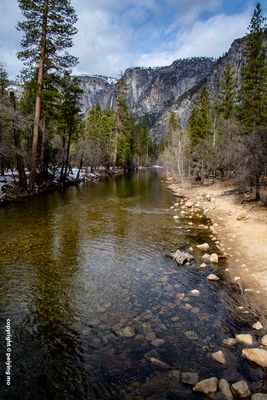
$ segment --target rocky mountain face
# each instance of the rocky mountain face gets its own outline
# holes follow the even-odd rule
[[[146,115],[150,125],[151,136],[158,142],[164,133],[169,114],[172,111],[178,114],[184,127],[204,85],[207,87],[210,93],[211,100],[213,100],[218,89],[218,85],[227,64],[230,64],[236,72],[237,79],[240,80],[240,74],[241,68],[244,62],[244,39],[235,40],[226,54],[215,61],[210,58],[194,58],[174,61],[170,66],[155,68],[128,68],[122,76],[122,78],[127,85],[127,101],[129,108],[136,116],[139,120]],[[102,108],[107,107],[115,108],[116,102],[116,80],[111,78],[100,76],[80,76],[82,87],[84,91],[82,102],[82,107],[84,115],[93,106],[98,102]]]

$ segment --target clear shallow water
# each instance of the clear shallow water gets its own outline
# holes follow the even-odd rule
[[[192,244],[209,240],[207,232],[188,228],[187,218],[176,224],[169,209],[174,197],[162,186],[157,175],[149,172],[68,189],[65,193],[55,193],[0,209],[0,260],[1,374],[1,399],[99,400],[104,399],[202,399],[201,394],[193,394],[190,386],[171,380],[169,373],[148,363],[149,357],[155,357],[184,372],[198,372],[200,379],[212,376],[223,377],[232,382],[245,378],[255,390],[265,385],[261,370],[252,367],[240,357],[241,347],[229,349],[222,346],[222,340],[237,333],[250,332],[251,323],[255,318],[236,309],[244,303],[237,287],[226,282],[208,283],[206,277],[214,268],[199,270],[195,265],[180,267],[165,255],[181,247],[188,249]],[[4,370],[5,356],[4,329],[7,317],[11,320],[12,340],[12,352],[11,387],[6,387]],[[209,353],[223,349],[228,361],[228,367],[221,366],[212,361]],[[200,289],[200,297],[187,296],[183,301],[176,298],[178,293],[187,293],[193,289]],[[163,339],[164,343],[157,347],[152,343],[155,338]],[[123,337],[125,327],[133,337]],[[222,276],[222,265],[214,270]]]

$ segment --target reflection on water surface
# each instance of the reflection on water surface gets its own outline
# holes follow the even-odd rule
[[[197,372],[200,379],[212,376],[223,377],[233,382],[245,377],[254,389],[260,387],[261,370],[250,367],[240,356],[240,348],[235,349],[223,347],[222,342],[224,338],[249,329],[251,317],[236,309],[243,302],[236,287],[226,283],[207,283],[206,277],[211,268],[200,270],[195,266],[179,267],[165,255],[178,248],[209,240],[207,233],[188,228],[186,217],[178,226],[169,210],[173,197],[162,185],[157,175],[151,171],[130,176],[68,189],[65,193],[55,193],[0,209],[0,241],[1,259],[0,288],[1,326],[3,338],[6,319],[10,318],[13,337],[11,387],[6,387],[3,369],[1,373],[2,399],[100,400],[105,399],[203,399],[200,394],[192,393],[191,386],[178,380],[177,370],[184,372]],[[223,349],[228,362],[226,367],[215,363],[209,353]],[[149,362],[151,356],[172,366],[170,371],[157,367]],[[198,289],[201,296],[195,297],[188,293],[193,289]],[[2,366],[5,361],[5,350],[1,348]]]

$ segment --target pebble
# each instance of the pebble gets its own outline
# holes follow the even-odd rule
[[[207,266],[207,264],[205,263],[203,263],[198,267],[203,268]]]
[[[200,295],[200,291],[196,289],[194,289],[190,291],[190,294],[195,297],[198,297]]]
[[[253,339],[252,335],[248,334],[238,334],[234,336],[239,343],[247,345],[252,345],[253,343]]]
[[[207,253],[206,253],[201,257],[204,261],[205,260],[209,261],[210,259],[210,255]]]
[[[185,331],[185,335],[188,339],[192,340],[196,340],[198,339],[198,335],[193,331],[187,331],[186,333]]]
[[[181,372],[178,370],[173,370],[169,372],[169,376],[171,379],[175,379],[175,380],[179,381],[181,377]]]
[[[223,340],[223,344],[226,346],[230,347],[234,346],[237,342],[238,341],[234,338],[226,338]]]
[[[221,364],[226,365],[226,360],[223,352],[222,351],[218,351],[211,354],[211,355],[214,360]]]
[[[155,366],[161,368],[165,369],[169,369],[170,367],[171,366],[166,363],[156,358],[152,357],[149,360],[150,363]]]
[[[243,349],[242,352],[242,356],[247,359],[251,361],[264,368],[266,368],[267,366],[267,351],[263,349],[257,348],[253,348],[249,349]]]
[[[164,344],[165,342],[165,340],[158,338],[156,339],[151,342],[153,346],[154,345],[156,347],[158,347]]]
[[[207,277],[208,280],[211,281],[218,281],[220,278],[215,274],[209,274]]]
[[[256,321],[258,322],[254,323],[252,327],[257,330],[261,330],[263,327],[260,321]]]
[[[251,393],[251,392],[246,381],[242,380],[231,385],[231,388],[234,395],[239,398],[245,398],[250,397]]]
[[[219,388],[223,394],[225,398],[225,400],[233,400],[233,395],[230,388],[230,384],[224,379],[221,379],[219,382]]]
[[[149,332],[145,337],[146,340],[151,342],[155,340],[156,340],[156,334],[153,332]]]
[[[198,373],[194,372],[184,372],[182,373],[181,374],[181,380],[182,382],[193,386],[197,384],[198,380]]]
[[[139,334],[135,336],[134,339],[137,340],[141,341],[145,339],[145,336],[141,334]]]
[[[216,253],[212,253],[210,256],[210,262],[217,263],[218,263],[218,255]]]
[[[261,339],[261,343],[263,346],[267,346],[267,335],[264,335]]]
[[[118,332],[119,335],[123,337],[131,337],[135,336],[135,333],[133,329],[129,327],[127,327],[123,329]]]
[[[204,243],[202,244],[196,245],[197,248],[205,251],[209,249],[209,244],[208,243]]]
[[[253,394],[251,398],[251,400],[267,400],[267,393],[263,394],[261,393],[255,393],[257,394]]]
[[[205,394],[213,398],[218,388],[218,380],[216,377],[212,377],[212,378],[205,379],[201,381],[200,381],[194,386],[193,391],[197,391]]]

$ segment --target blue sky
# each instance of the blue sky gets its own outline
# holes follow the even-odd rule
[[[74,46],[70,52],[79,58],[79,63],[74,72],[81,74],[101,74],[111,76],[117,76],[128,67],[135,66],[158,66],[167,65],[176,59],[197,56],[207,56],[218,57],[228,50],[233,40],[245,35],[257,1],[248,0],[83,0],[71,0],[78,16],[77,27],[79,31],[74,40]],[[16,0],[1,0],[1,7],[2,15],[0,29],[0,62],[4,63],[11,78],[15,78],[21,66],[16,57],[16,53],[19,49],[21,34],[15,28],[16,22],[22,18]],[[262,2],[263,14],[267,11]]]

